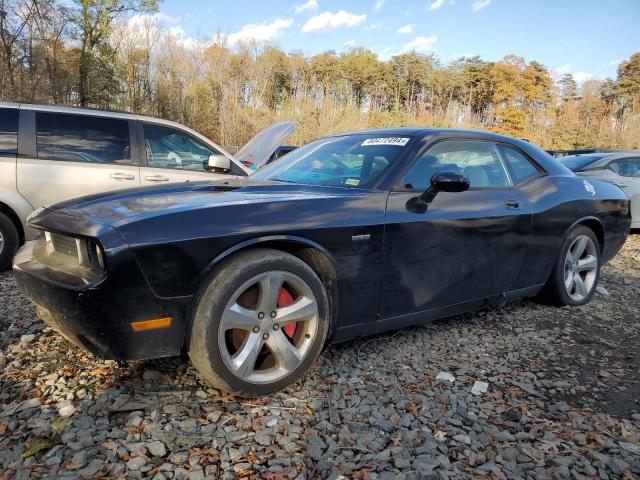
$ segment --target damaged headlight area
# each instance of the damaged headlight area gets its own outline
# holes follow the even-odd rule
[[[49,231],[44,231],[34,250],[34,259],[45,266],[72,275],[80,277],[87,282],[94,281],[105,275],[105,268],[104,253],[100,244],[93,240]]]

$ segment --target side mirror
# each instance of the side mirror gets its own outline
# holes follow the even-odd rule
[[[412,197],[407,203],[407,208],[412,211],[418,213],[423,213],[427,210],[429,202],[430,204],[439,192],[460,192],[468,190],[470,183],[467,177],[460,172],[454,171],[439,171],[430,180],[430,187],[417,197]]]
[[[434,174],[430,181],[431,189],[435,189],[436,191],[451,192],[460,192],[468,190],[470,186],[470,182],[466,176],[460,172],[454,171],[441,171]]]
[[[219,173],[229,173],[231,169],[231,162],[229,158],[224,155],[220,154],[216,154],[210,156],[208,160],[208,166],[211,171]]]

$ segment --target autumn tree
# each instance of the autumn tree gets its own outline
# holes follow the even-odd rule
[[[78,87],[79,105],[84,106],[91,104],[103,104],[108,94],[118,87],[115,81],[116,71],[114,67],[115,52],[108,40],[108,36],[116,19],[133,12],[151,12],[157,10],[157,0],[76,0],[76,7],[73,16],[73,21],[76,27],[80,47],[78,77]]]

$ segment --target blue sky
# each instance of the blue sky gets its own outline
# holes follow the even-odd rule
[[[510,53],[515,53],[529,60],[538,60],[557,73],[573,73],[578,79],[615,77],[617,64],[640,49],[640,0],[434,0],[412,1],[386,0],[306,0],[280,1],[164,0],[159,9],[166,26],[181,35],[207,41],[220,30],[227,34],[231,43],[250,38],[275,44],[287,51],[299,50],[309,55],[328,50],[344,51],[353,46],[362,46],[374,50],[382,60],[403,51],[414,49],[422,53],[436,53],[445,63],[464,55],[476,54],[487,60],[497,60]]]

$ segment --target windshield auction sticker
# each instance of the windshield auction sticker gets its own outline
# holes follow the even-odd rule
[[[376,138],[371,138],[364,140],[361,146],[388,145],[405,146],[409,142],[410,138],[406,137],[380,137]]]

